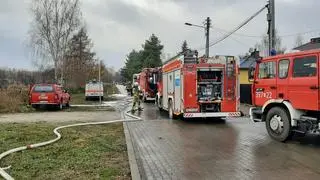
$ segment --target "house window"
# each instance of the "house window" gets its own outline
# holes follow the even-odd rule
[[[280,60],[279,63],[278,67],[279,69],[279,75],[278,75],[280,79],[284,79],[287,78],[288,74],[289,64],[289,60],[285,59],[284,60]]]
[[[264,62],[259,64],[259,73],[258,75],[259,79],[270,79],[275,78],[276,72],[276,62],[272,61],[268,62]]]
[[[295,58],[293,62],[293,77],[309,77],[316,76],[317,72],[317,57],[315,56],[309,56],[307,57]]]

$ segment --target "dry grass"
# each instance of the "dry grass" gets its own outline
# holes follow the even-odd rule
[[[27,86],[19,85],[13,84],[15,85],[11,85],[6,89],[1,89],[0,92],[0,113],[7,113],[20,112],[24,112],[31,111],[31,108],[27,106],[28,102],[28,88]]]
[[[97,125],[69,128],[61,130],[62,139],[56,143],[36,149],[24,151],[19,153],[13,153],[0,162],[0,167],[13,166],[7,172],[17,179],[81,179],[85,180],[90,179],[116,179],[131,180],[130,170],[124,133],[122,123],[115,123],[117,124]],[[25,123],[21,124],[17,123],[5,123],[0,125],[0,153],[9,149],[28,144],[42,141],[54,138],[52,131],[59,124],[37,123]]]

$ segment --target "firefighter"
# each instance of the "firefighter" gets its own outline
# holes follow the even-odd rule
[[[140,105],[141,104],[140,99],[140,90],[138,86],[138,84],[136,81],[133,85],[133,90],[132,88],[133,94],[133,103],[131,111],[132,113],[136,110],[135,109],[136,104],[138,104],[138,110],[141,111],[142,111],[142,109]]]

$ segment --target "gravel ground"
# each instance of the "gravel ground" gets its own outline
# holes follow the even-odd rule
[[[0,114],[0,123],[16,123],[37,122],[51,122],[55,123],[64,122],[91,122],[98,121],[113,120],[120,119],[120,115],[118,112],[108,111],[96,111],[92,112],[45,112],[29,113],[7,114]]]

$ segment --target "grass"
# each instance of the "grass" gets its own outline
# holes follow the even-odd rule
[[[27,86],[12,84],[14,85],[10,85],[7,89],[0,89],[0,113],[20,113],[35,112],[35,108],[34,110],[29,104],[28,106],[28,88]],[[82,90],[73,90],[71,94],[71,104],[98,104],[98,101],[85,101],[85,98],[84,89],[80,89]],[[104,87],[105,92],[105,96],[104,100],[109,101],[116,100],[116,99],[109,95],[113,94],[120,93],[119,92],[115,85],[111,84],[109,84]],[[83,110],[83,108],[72,108],[70,109],[65,110],[67,111],[74,111]],[[86,111],[92,111],[96,110],[96,108],[87,108]]]
[[[100,102],[98,101],[86,101],[85,98],[85,94],[86,93],[77,91],[76,93],[71,93],[71,104],[97,104]],[[111,84],[109,85],[105,85],[104,88],[104,95],[105,93],[104,101],[109,101],[116,100],[116,99],[109,95],[120,93],[119,92],[115,85],[111,85]]]
[[[131,179],[126,147],[125,138],[122,123],[117,124],[101,125],[92,126],[76,127],[61,130],[62,139],[55,143],[47,146],[12,154],[0,162],[0,167],[11,165],[13,166],[7,172],[17,179],[107,179]],[[0,129],[1,134],[0,139],[0,152],[23,145],[48,140],[55,137],[52,131],[57,125],[45,123],[32,123],[28,124],[1,124]]]

